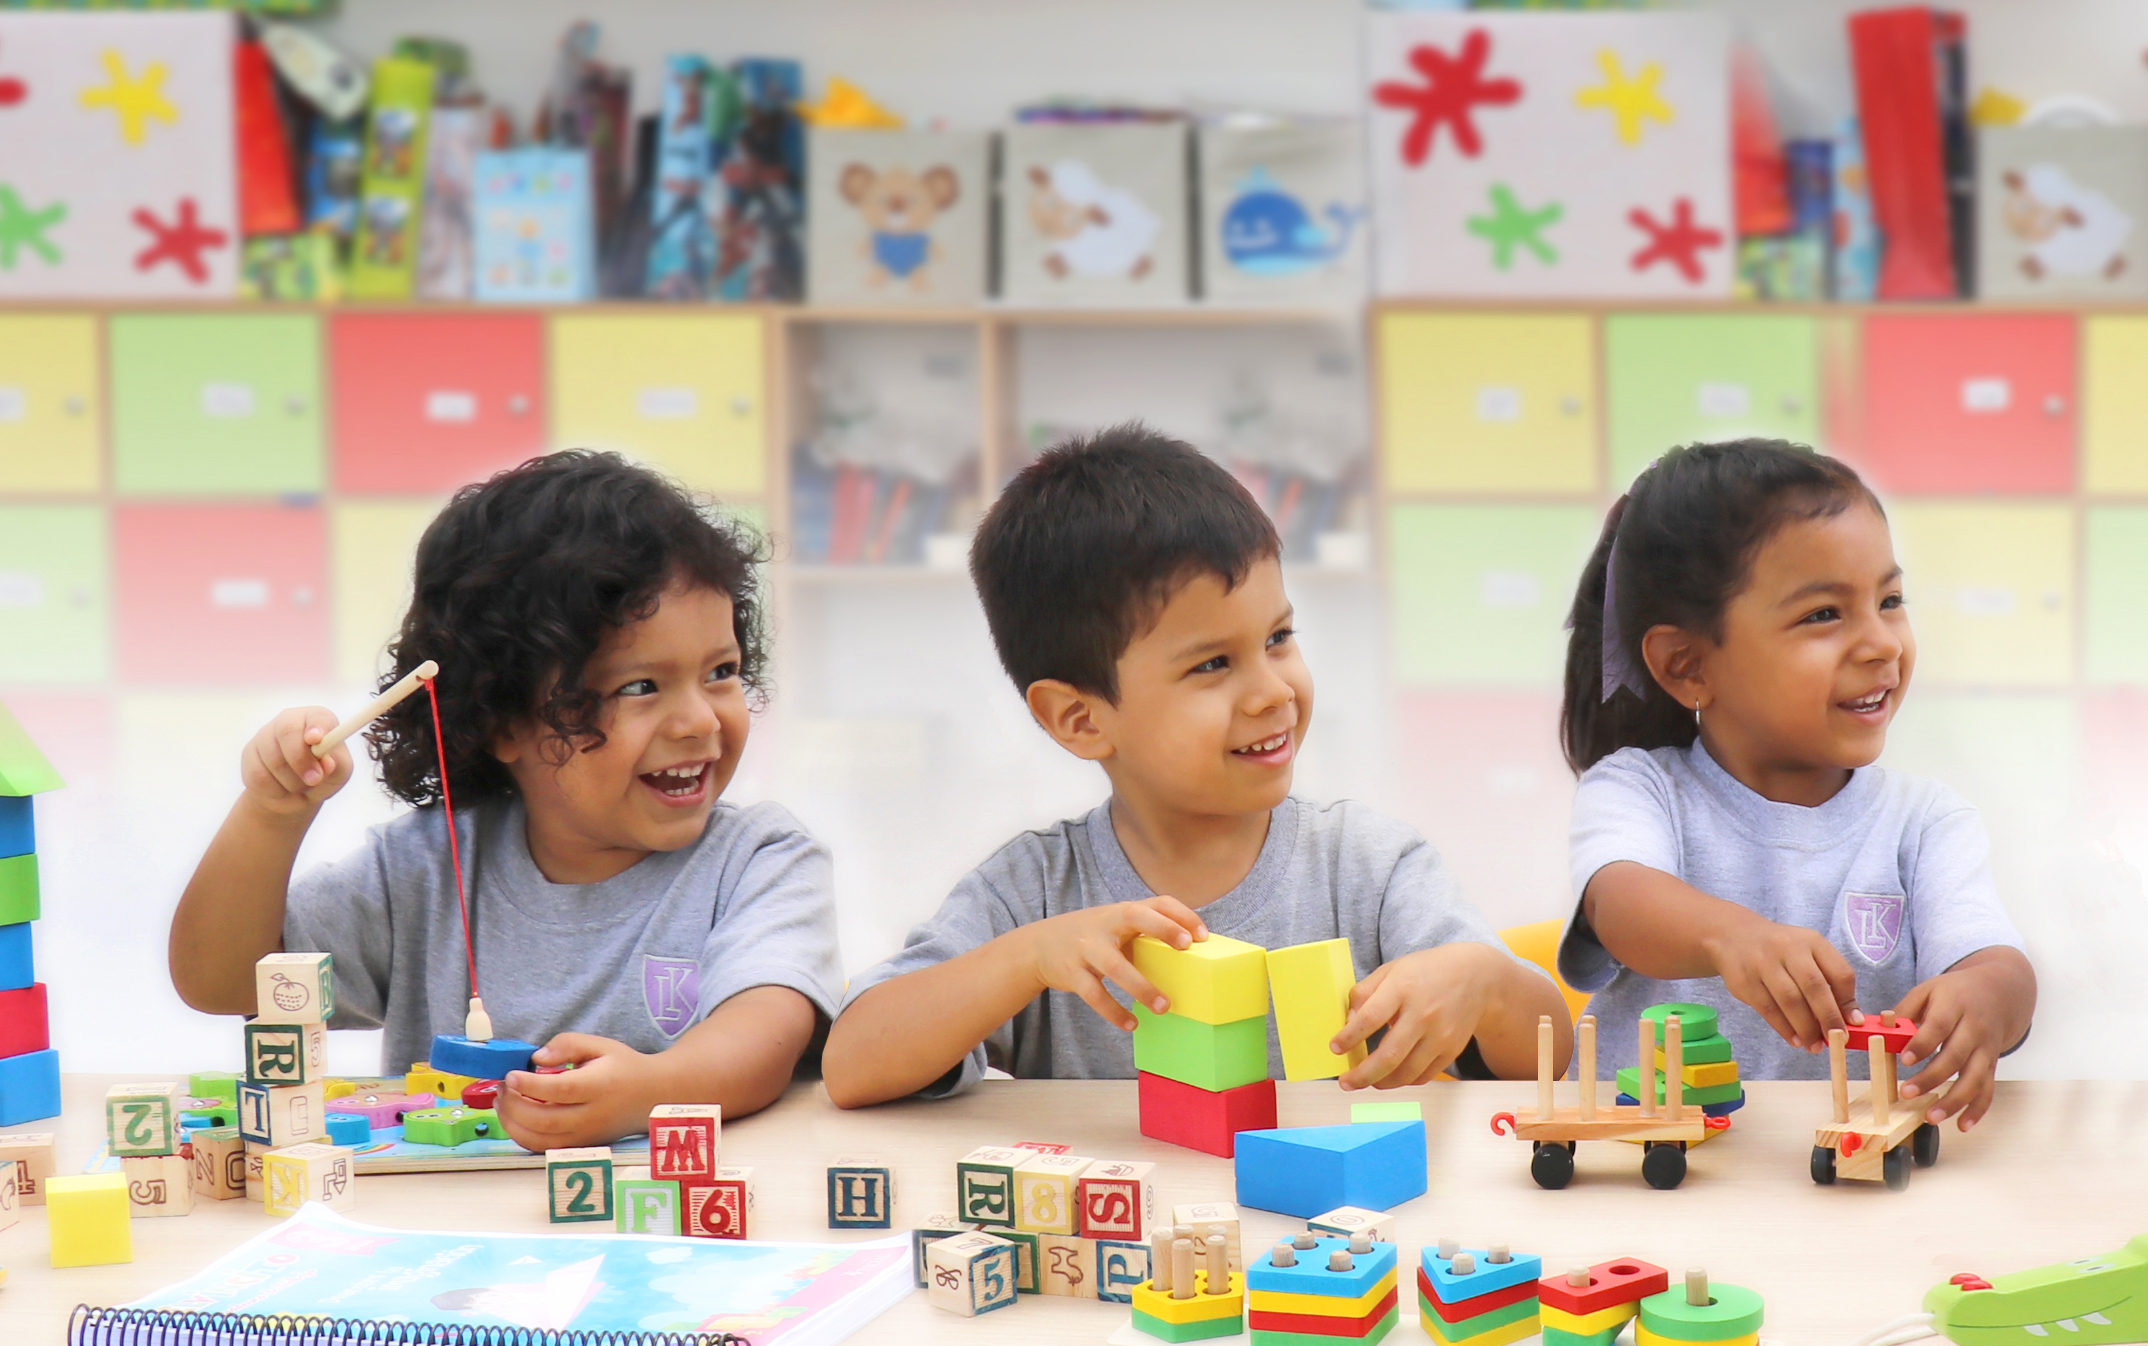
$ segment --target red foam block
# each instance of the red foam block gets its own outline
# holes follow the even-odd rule
[[[28,987],[0,993],[0,1059],[46,1050],[50,1047],[46,984],[34,983]]]
[[[1897,1015],[1893,1028],[1883,1028],[1877,1015],[1868,1014],[1862,1025],[1846,1026],[1848,1049],[1854,1051],[1868,1050],[1870,1042],[1879,1040],[1884,1051],[1897,1054],[1906,1046],[1917,1031],[1917,1024]]]
[[[1590,1284],[1585,1290],[1568,1285],[1565,1273],[1543,1277],[1536,1285],[1541,1303],[1575,1315],[1586,1315],[1612,1306],[1636,1301],[1669,1289],[1669,1277],[1666,1269],[1637,1259],[1626,1258],[1595,1265],[1589,1268]]]
[[[1272,1128],[1277,1126],[1275,1081],[1262,1080],[1223,1091],[1211,1091],[1153,1074],[1139,1073],[1138,1088],[1140,1130],[1143,1135],[1227,1158],[1234,1156],[1236,1132]]]

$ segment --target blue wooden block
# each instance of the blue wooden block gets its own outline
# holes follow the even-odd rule
[[[35,974],[30,921],[0,926],[0,991],[25,989],[35,982]]]
[[[364,1114],[329,1112],[326,1117],[327,1143],[338,1146],[361,1147],[371,1143],[371,1126],[368,1118]]]
[[[58,1052],[47,1049],[0,1059],[0,1127],[8,1127],[32,1120],[57,1116],[61,1109]]]
[[[427,1062],[434,1070],[485,1080],[503,1080],[510,1071],[531,1069],[536,1045],[511,1039],[496,1038],[486,1042],[475,1042],[460,1036],[436,1035]]]
[[[1353,1254],[1350,1271],[1330,1271],[1329,1259],[1335,1251],[1348,1251],[1350,1240],[1344,1237],[1316,1237],[1316,1249],[1296,1251],[1294,1266],[1278,1267],[1272,1264],[1273,1251],[1254,1251],[1246,1261],[1245,1284],[1249,1292],[1304,1294],[1343,1299],[1359,1299],[1372,1291],[1384,1279],[1397,1272],[1398,1252],[1394,1243],[1374,1242],[1369,1253]]]
[[[1451,1260],[1439,1257],[1435,1247],[1427,1246],[1421,1251],[1421,1268],[1440,1303],[1451,1304],[1485,1295],[1521,1283],[1538,1281],[1543,1274],[1540,1256],[1513,1252],[1506,1263],[1490,1263],[1484,1249],[1465,1249],[1474,1262],[1474,1269],[1466,1275],[1455,1275]]]
[[[35,853],[32,797],[26,796],[0,796],[0,858]]]
[[[1235,1161],[1237,1204],[1305,1219],[1345,1205],[1387,1211],[1425,1193],[1427,1186],[1425,1126],[1420,1120],[1244,1131],[1237,1133]]]

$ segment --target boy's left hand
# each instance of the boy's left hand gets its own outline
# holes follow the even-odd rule
[[[1917,1024],[1917,1031],[1898,1058],[1904,1067],[1923,1061],[1925,1067],[1899,1088],[1904,1101],[1927,1095],[1952,1077],[1953,1083],[1926,1111],[1926,1121],[1937,1124],[1958,1113],[1960,1131],[1967,1132],[1985,1115],[1994,1099],[1996,1060],[2025,1036],[2034,999],[2034,976],[2025,958],[2011,948],[1980,950],[1912,989],[1893,1010]]]
[[[1428,1083],[1464,1049],[1474,1034],[1484,998],[1485,960],[1501,956],[1484,945],[1458,942],[1413,953],[1384,964],[1355,986],[1349,998],[1349,1017],[1330,1045],[1340,1055],[1363,1041],[1384,1025],[1388,1029],[1379,1048],[1339,1078],[1345,1091],[1373,1087],[1384,1089]]]
[[[497,1110],[512,1140],[532,1151],[606,1144],[618,1137],[643,1130],[648,1108],[637,1106],[644,1092],[640,1082],[653,1068],[654,1059],[618,1041],[589,1034],[565,1033],[553,1037],[535,1053],[534,1063],[544,1066],[572,1065],[576,1068],[557,1074],[539,1074],[532,1071],[510,1071],[498,1095]]]

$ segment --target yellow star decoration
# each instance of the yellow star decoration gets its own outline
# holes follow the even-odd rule
[[[1627,79],[1617,55],[1608,48],[1598,51],[1598,62],[1607,79],[1603,86],[1583,89],[1576,93],[1576,102],[1580,107],[1609,109],[1617,119],[1619,138],[1627,145],[1638,144],[1641,139],[1644,119],[1652,117],[1667,125],[1674,120],[1674,110],[1655,90],[1663,72],[1661,63],[1651,61],[1642,66],[1632,80]]]
[[[179,117],[178,111],[160,90],[168,70],[162,62],[148,61],[139,80],[129,78],[123,56],[116,50],[107,49],[102,54],[102,62],[111,80],[108,86],[84,89],[79,97],[84,107],[108,107],[120,115],[123,137],[131,145],[141,145],[147,133],[147,122],[152,119],[175,124]]]

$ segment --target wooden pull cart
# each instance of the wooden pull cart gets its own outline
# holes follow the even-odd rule
[[[1574,1171],[1574,1153],[1580,1140],[1639,1141],[1643,1146],[1642,1174],[1652,1188],[1677,1188],[1686,1174],[1685,1146],[1729,1125],[1729,1118],[1711,1118],[1683,1102],[1683,1049],[1681,1021],[1675,1013],[1664,1018],[1662,1033],[1665,1064],[1662,1107],[1657,1106],[1656,1038],[1653,1023],[1644,1017],[1639,1024],[1639,1070],[1641,1089],[1636,1105],[1599,1105],[1597,1095],[1595,1018],[1585,1014],[1577,1026],[1579,1105],[1561,1108],[1554,1105],[1553,1028],[1549,1016],[1540,1017],[1538,1029],[1538,1103],[1534,1112],[1500,1113],[1491,1120],[1495,1134],[1513,1134],[1533,1143],[1530,1174],[1541,1187],[1557,1190],[1568,1185]]]

